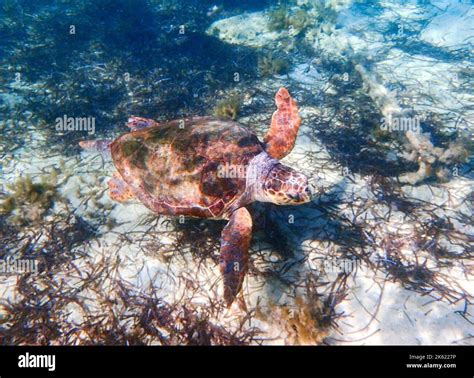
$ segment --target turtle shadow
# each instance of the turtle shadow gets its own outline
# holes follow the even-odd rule
[[[275,304],[286,293],[294,291],[308,273],[316,274],[307,268],[308,254],[315,251],[321,256],[322,263],[325,257],[334,258],[335,253],[319,246],[326,244],[337,245],[339,249],[337,256],[347,255],[354,259],[354,248],[363,247],[367,244],[362,232],[361,227],[351,223],[339,213],[338,208],[343,202],[342,195],[347,185],[345,180],[341,180],[320,198],[315,199],[308,204],[297,206],[281,206],[257,203],[252,206],[252,211],[254,219],[254,233],[253,248],[257,247],[257,254],[265,256],[275,255],[276,259],[270,259],[265,272],[253,272],[270,278],[265,281],[265,293]],[[266,245],[263,250],[258,247],[262,245]],[[311,246],[312,242],[316,242],[317,246]]]
[[[332,243],[349,254],[357,247],[362,247],[366,245],[366,241],[359,226],[350,223],[338,212],[337,207],[343,202],[341,197],[347,183],[342,180],[324,194],[324,200],[316,199],[307,204],[298,206],[281,206],[265,203],[256,202],[248,206],[253,218],[253,232],[250,250],[251,263],[249,269],[249,274],[261,277],[265,286],[264,293],[276,303],[281,296],[291,288],[293,284],[301,281],[308,270],[305,266],[308,258],[308,254],[313,247],[303,246],[307,242]],[[187,218],[181,223],[177,217],[173,221],[177,236],[175,250],[189,250],[194,259],[202,263],[209,259],[218,265],[221,232],[227,221],[220,221],[204,219]],[[322,250],[317,252],[324,256],[326,251]],[[262,260],[265,267],[260,269]]]

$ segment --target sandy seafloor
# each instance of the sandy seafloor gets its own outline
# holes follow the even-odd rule
[[[172,220],[156,216],[135,200],[121,205],[110,201],[106,188],[113,166],[95,153],[81,151],[73,155],[47,151],[45,131],[26,122],[22,124],[23,145],[2,161],[2,187],[27,174],[34,180],[56,169],[59,198],[45,217],[44,223],[70,212],[94,227],[94,236],[74,246],[65,259],[46,272],[28,278],[32,286],[47,287],[54,292],[30,303],[30,314],[22,318],[22,327],[33,329],[46,320],[34,315],[37,307],[50,305],[51,323],[61,332],[52,340],[37,339],[38,343],[132,342],[133,338],[98,338],[85,324],[103,322],[102,332],[120,329],[123,334],[133,334],[136,325],[153,318],[153,326],[161,332],[161,339],[151,332],[138,338],[145,343],[220,343],[198,329],[182,337],[172,335],[189,324],[188,311],[218,328],[237,334],[259,331],[247,341],[253,344],[338,344],[342,345],[405,344],[473,344],[474,330],[472,302],[474,297],[472,201],[473,182],[472,166],[469,162],[456,166],[457,173],[442,181],[428,180],[401,183],[392,202],[377,192],[373,174],[348,170],[313,128],[313,121],[334,113],[334,102],[326,104],[321,99],[328,95],[337,96],[344,79],[334,81],[328,68],[318,67],[322,60],[351,61],[360,78],[358,91],[383,116],[407,107],[420,114],[431,112],[438,114],[445,128],[457,128],[469,139],[474,129],[473,78],[459,73],[473,74],[474,11],[471,3],[432,1],[430,6],[380,1],[380,11],[369,16],[347,2],[339,1],[337,21],[324,29],[308,27],[303,38],[315,49],[313,60],[303,55],[293,60],[288,73],[267,76],[240,88],[246,95],[243,105],[252,109],[236,119],[251,126],[262,138],[268,125],[271,106],[259,107],[259,103],[270,101],[278,86],[287,86],[298,102],[303,121],[294,151],[283,161],[307,174],[325,193],[309,205],[293,208],[260,205],[255,209],[255,227],[251,250],[252,267],[242,289],[250,316],[235,303],[229,310],[223,308],[221,281],[216,261],[220,223]],[[262,10],[216,20],[207,33],[227,43],[245,47],[280,49],[286,32],[268,31],[268,11]],[[4,331],[13,326],[5,304],[22,302],[19,276],[0,276],[0,317]],[[171,321],[161,323],[150,314],[139,313],[144,308],[124,299],[120,284],[127,287],[127,295],[158,299],[170,306]],[[387,22],[400,23],[416,37],[417,45],[407,50],[410,35],[401,43],[396,38],[388,39],[384,32]],[[347,258],[358,257],[358,267],[345,275],[327,268],[326,260]],[[437,234],[434,219],[449,219],[449,229],[459,243],[448,243],[446,231]],[[61,291],[79,299],[60,304],[54,299]],[[398,262],[410,268],[405,276],[389,268]],[[3,101],[22,102],[21,96],[3,91]],[[417,276],[411,268],[420,266],[433,276]],[[445,256],[437,255],[432,245],[445,246]],[[337,117],[325,127],[344,128]],[[448,59],[461,50],[468,52],[465,58]],[[408,210],[401,208],[404,200],[416,205]],[[399,159],[399,153],[388,151],[389,159]],[[5,119],[4,131],[16,125]],[[63,220],[59,227],[67,227],[72,218]],[[211,254],[199,256],[204,245]],[[2,148],[8,152],[9,146],[5,136]],[[263,217],[270,227],[258,224]]]

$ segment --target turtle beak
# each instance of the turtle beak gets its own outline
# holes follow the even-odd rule
[[[313,196],[313,195],[309,187],[310,186],[306,187],[304,193],[303,192],[303,197],[304,203],[310,202],[312,200]]]
[[[306,203],[311,201],[312,197],[311,191],[309,187],[310,186],[307,186],[302,193],[299,194],[299,199],[301,203]]]
[[[302,192],[296,193],[286,193],[286,196],[291,199],[292,202],[295,203],[301,204],[306,203],[311,201],[311,194],[310,190],[307,186]]]

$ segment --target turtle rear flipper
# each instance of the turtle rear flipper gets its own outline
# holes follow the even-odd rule
[[[120,202],[124,202],[134,197],[128,185],[123,181],[118,172],[115,172],[112,177],[108,182],[109,190],[109,197],[113,200]]]
[[[299,127],[302,119],[298,116],[298,110],[296,102],[291,97],[287,90],[282,86],[278,91],[275,97],[275,101],[277,108],[272,117],[272,123],[264,139],[266,146],[266,152],[272,157],[276,159],[281,159],[290,153],[294,146]]]
[[[246,208],[242,207],[233,212],[227,224],[224,228],[221,235],[220,264],[220,269],[223,276],[224,286],[224,299],[229,308],[242,288],[243,281],[248,268],[248,251],[250,243],[252,230],[252,220],[250,214]]]
[[[150,119],[132,116],[128,119],[127,123],[127,127],[128,127],[133,131],[144,129],[150,127],[157,126],[160,124],[159,123],[155,121]]]

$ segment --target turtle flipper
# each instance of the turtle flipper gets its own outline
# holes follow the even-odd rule
[[[111,199],[120,202],[124,202],[134,197],[131,191],[126,183],[125,183],[117,172],[115,172],[112,177],[108,182],[109,190],[109,195]]]
[[[155,126],[159,125],[159,123],[153,120],[139,117],[138,117],[133,116],[128,119],[127,126],[128,127],[133,131]]]
[[[278,91],[275,97],[275,101],[277,108],[272,117],[272,122],[269,130],[264,138],[264,142],[266,143],[266,152],[272,157],[276,159],[280,159],[286,156],[293,148],[301,121],[301,119],[298,115],[298,110],[296,102],[291,97],[287,90],[282,86]]]
[[[246,208],[242,207],[233,212],[227,224],[224,228],[221,235],[220,264],[220,269],[223,276],[224,286],[224,298],[228,307],[232,304],[238,293],[240,292],[244,278],[248,268],[248,251],[250,243],[252,230],[252,220],[250,214]]]

